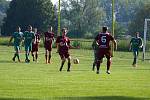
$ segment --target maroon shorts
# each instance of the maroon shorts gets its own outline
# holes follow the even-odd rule
[[[38,51],[39,45],[38,44],[34,44],[33,42],[32,47],[32,52],[34,52]]]
[[[69,58],[70,55],[69,52],[59,52],[59,54],[61,58],[61,59],[68,58]]]
[[[110,49],[99,49],[97,57],[98,60],[100,60],[104,58],[104,56],[107,58],[111,58],[112,57],[112,53]]]
[[[52,44],[45,44],[45,50],[52,51]]]

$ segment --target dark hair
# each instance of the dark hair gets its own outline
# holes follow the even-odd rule
[[[64,30],[68,30],[66,28],[62,28],[61,32],[62,31],[63,33]]]
[[[33,26],[29,25],[28,24],[28,28]]]
[[[138,32],[136,32],[136,34],[141,34]]]
[[[17,26],[16,29],[19,29],[20,27],[21,26]]]
[[[108,27],[107,26],[103,26],[102,29],[102,30],[106,32],[108,29]]]

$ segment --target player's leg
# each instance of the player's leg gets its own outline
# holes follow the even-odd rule
[[[60,69],[58,70],[61,71],[62,71],[62,69],[66,60],[66,59],[63,54],[60,54],[61,60],[62,60]]]
[[[48,61],[48,57],[47,54],[48,56],[48,51],[45,47],[45,60],[47,65]]]
[[[94,72],[95,68],[97,61],[97,54],[95,50],[94,51],[94,60],[92,69]]]
[[[38,58],[38,51],[36,51],[35,54],[36,63],[38,60],[37,61]]]
[[[29,45],[25,45],[25,55],[26,57],[25,62],[28,62],[26,63],[30,62],[29,57],[29,49],[30,49]]]
[[[38,56],[38,48],[39,48],[37,43],[35,53],[36,62],[37,62]]]
[[[48,59],[48,63],[51,63],[51,57],[52,53],[50,49]]]
[[[13,57],[12,60],[15,61],[15,59],[17,56],[17,46],[14,46],[15,52]]]
[[[35,51],[35,47],[33,43],[32,45],[32,49],[31,53],[33,60],[34,61],[35,61],[35,57],[34,53]]]
[[[19,63],[20,61],[20,46],[17,46],[16,55],[18,59]]]
[[[106,73],[109,74],[110,74],[110,69],[112,61],[111,56],[112,58],[112,54],[111,50],[108,50],[105,54],[105,55],[107,59],[107,69]]]
[[[102,59],[97,59],[96,65],[97,69],[97,72],[95,73],[99,74],[100,66],[101,62],[100,64],[101,60]]]
[[[68,56],[67,60],[68,58],[68,67],[67,72],[70,72],[71,64],[71,56],[70,55],[66,55]]]
[[[100,66],[100,65],[102,62],[103,56],[104,58],[104,52],[106,51],[102,50],[99,50],[97,53],[97,61],[96,62],[97,72],[95,73],[99,74]]]
[[[137,59],[137,50],[133,50],[133,57],[134,55],[133,64],[132,62],[133,67],[136,67]]]
[[[31,54],[33,58],[33,61],[35,61],[35,57],[34,52],[32,49]]]
[[[109,74],[110,74],[110,69],[112,61],[111,62],[111,57],[107,57],[107,69],[106,73]]]

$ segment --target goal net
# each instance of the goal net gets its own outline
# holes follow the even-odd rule
[[[148,22],[150,22],[150,19],[145,19],[144,26],[144,34],[143,47],[143,60],[150,60],[150,32],[149,34],[150,30],[148,28],[149,24],[148,26]]]

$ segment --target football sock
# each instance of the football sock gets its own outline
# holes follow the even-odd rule
[[[70,71],[71,63],[69,61],[68,66],[67,72],[68,71]]]
[[[100,61],[97,61],[97,71],[99,71],[100,67]]]
[[[32,54],[33,60],[34,62],[34,57],[35,59],[33,52]]]
[[[26,60],[28,60],[28,54],[26,52],[25,57],[26,55]]]
[[[36,53],[35,58],[36,56],[36,61],[38,58],[38,53]]]
[[[136,64],[137,60],[138,59],[134,58],[133,65]]]
[[[15,52],[13,59],[14,62],[17,55]]]
[[[20,60],[19,54],[16,54],[18,59],[19,62]]]
[[[45,55],[46,62],[47,64],[47,55]]]
[[[110,70],[111,60],[107,60],[107,70]]]
[[[92,70],[94,71],[96,63],[94,61]]]
[[[65,62],[63,60],[61,64],[60,71],[61,71],[63,67]]]
[[[49,55],[48,60],[50,63],[51,56],[52,55]]]

